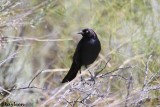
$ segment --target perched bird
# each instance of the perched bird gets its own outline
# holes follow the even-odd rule
[[[77,34],[82,34],[82,38],[79,42],[76,49],[74,54],[73,57],[73,61],[70,69],[68,73],[62,81],[62,83],[68,82],[74,79],[76,76],[78,72],[78,70],[80,70],[83,65],[87,67],[87,65],[91,64],[95,61],[98,56],[99,53],[101,49],[101,45],[99,40],[96,34],[92,29],[88,28],[87,28],[85,29],[84,29]]]

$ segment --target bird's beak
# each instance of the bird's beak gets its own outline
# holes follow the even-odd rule
[[[76,33],[79,34],[83,35],[84,34],[81,30],[80,32]]]

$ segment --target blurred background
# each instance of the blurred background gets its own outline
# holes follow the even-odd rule
[[[82,107],[125,107],[141,107],[139,106],[154,107],[160,105],[160,33],[160,0],[1,0],[0,3],[0,101],[1,105],[5,103],[10,104],[24,104],[29,107],[37,107],[41,106],[52,107],[61,107],[65,106]],[[85,86],[80,80],[79,76],[72,83],[62,84],[60,83],[68,71],[72,61],[72,56],[75,50],[77,43],[81,39],[81,35],[77,35],[77,32],[84,28],[92,28],[97,34],[102,46],[101,52],[94,64],[89,67],[93,74],[98,71],[103,70],[95,78],[95,84],[91,81],[87,81],[90,77],[89,73],[82,70],[83,74],[82,75],[86,80]]]

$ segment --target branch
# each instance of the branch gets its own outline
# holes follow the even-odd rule
[[[18,52],[14,52],[14,53],[7,57],[7,58],[0,62],[0,67],[8,61],[16,57],[14,56],[18,54]]]
[[[127,88],[127,94],[125,102],[125,107],[127,107],[129,97],[131,88],[132,79],[132,75],[131,75],[128,81]]]
[[[143,103],[142,99],[145,94],[146,96],[146,92],[145,88],[147,87],[148,83],[147,81],[149,68],[149,62],[152,56],[153,55],[150,55],[147,61],[146,66],[145,72],[144,77],[145,75],[144,80],[142,88],[140,95],[140,96],[139,100],[136,104],[137,107],[140,107]],[[147,94],[148,94],[148,93],[147,92]]]

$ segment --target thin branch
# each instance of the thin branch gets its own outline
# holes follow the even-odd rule
[[[66,98],[64,98],[67,103],[72,107],[74,106],[71,104],[73,102],[69,102]]]
[[[128,67],[118,68],[114,69],[114,70],[101,75],[98,77],[103,77],[115,72],[119,70],[125,70],[130,68],[134,68],[131,66],[126,66]]]
[[[130,95],[131,86],[132,80],[132,75],[131,75],[128,81],[127,88],[127,94],[125,102],[125,107],[127,107],[129,95]]]
[[[0,27],[0,28],[8,26],[12,26],[14,24],[18,24],[19,26],[20,21],[21,21],[27,17],[28,16],[34,13],[35,11],[48,4],[50,4],[54,3],[55,7],[56,6],[56,2],[59,0],[53,0],[55,1],[51,0],[46,0],[48,1],[44,1],[40,4],[25,12],[26,13],[19,14],[10,18],[9,19],[4,21],[5,22],[1,24]]]
[[[39,72],[38,73],[38,74],[33,77],[28,86],[29,88],[31,84],[36,78],[37,77],[43,72],[41,71]]]
[[[91,93],[89,94],[84,98],[80,101],[79,102],[83,104],[84,104],[84,102],[87,98],[91,96],[92,94]]]
[[[12,39],[7,41],[9,42],[22,41],[26,41],[24,42],[29,41],[43,42],[54,42],[65,41],[69,41],[73,39],[45,39],[31,38],[24,38],[20,37],[16,38],[17,37],[11,38],[13,37],[8,37],[8,39]]]
[[[5,92],[9,94],[13,94],[11,92],[1,87],[0,88],[2,91],[0,93]]]
[[[9,93],[10,92],[14,90],[18,90],[31,89],[39,89],[44,90],[44,88],[34,87],[36,86],[28,87],[29,86],[25,87],[19,88],[8,89]]]
[[[147,87],[148,83],[147,81],[149,68],[149,62],[152,56],[153,55],[150,55],[146,63],[145,75],[143,76],[145,76],[144,79],[143,85],[141,90],[140,97],[137,103],[136,102],[136,107],[140,107],[143,103],[143,99],[142,99],[144,95],[147,95],[146,92],[145,88]]]
[[[0,67],[8,61],[16,57],[14,56],[18,54],[18,52],[14,52],[14,53],[7,57],[7,58],[0,62]]]
[[[95,74],[94,78],[105,69],[107,65],[111,59],[110,57],[109,60],[106,62],[104,67],[99,71]]]
[[[152,56],[153,55],[150,55],[147,61],[146,66],[145,75],[144,82],[142,90],[144,90],[144,88],[147,84],[147,80],[149,68],[149,62]]]
[[[10,8],[15,5],[15,3],[19,0],[15,0],[13,1],[8,5],[1,9],[0,12],[6,11],[5,10]]]
[[[157,78],[160,77],[159,72],[160,74],[160,71],[158,71],[158,72],[151,76],[147,83],[148,84],[152,82]]]

